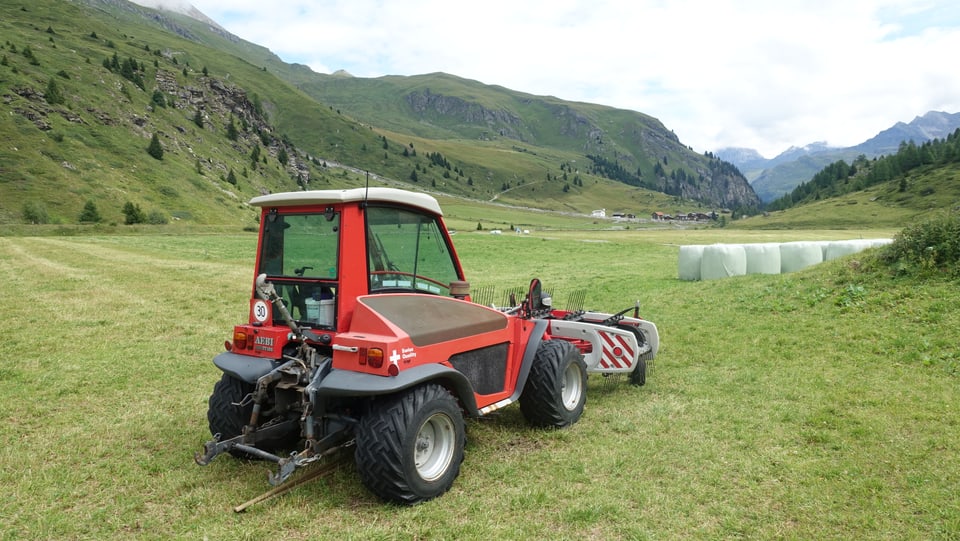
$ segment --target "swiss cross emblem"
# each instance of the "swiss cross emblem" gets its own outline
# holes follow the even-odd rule
[[[398,353],[396,349],[393,349],[391,353],[389,360],[391,363],[396,364],[401,358],[400,354]]]

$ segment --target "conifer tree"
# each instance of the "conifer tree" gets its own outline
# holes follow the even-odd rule
[[[45,99],[49,104],[54,105],[64,104],[65,99],[55,79],[51,78],[48,82],[45,93]]]
[[[79,223],[98,223],[102,221],[102,217],[101,217],[94,201],[88,199],[79,217]]]
[[[151,100],[153,104],[159,107],[164,108],[166,107],[166,102],[165,98],[163,94],[159,89],[155,89],[152,96]]]
[[[131,225],[145,222],[145,217],[143,212],[139,206],[129,201],[125,203],[122,212],[125,217],[125,225]]]
[[[161,145],[158,137],[155,132],[152,137],[151,141],[146,151],[154,158],[158,160],[162,160],[164,151]]]
[[[256,169],[260,158],[260,146],[255,144],[251,152],[250,158],[251,160],[251,165],[253,169]]]

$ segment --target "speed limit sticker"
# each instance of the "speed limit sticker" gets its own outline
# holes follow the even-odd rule
[[[258,300],[253,303],[252,309],[252,313],[255,320],[261,323],[265,322],[269,316],[269,312],[268,307],[266,302],[262,300]]]

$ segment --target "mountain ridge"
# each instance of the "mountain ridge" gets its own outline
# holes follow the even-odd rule
[[[287,65],[271,53],[266,59],[279,76],[320,101],[374,126],[425,137],[447,137],[486,140],[496,137],[515,139],[525,144],[561,146],[566,150],[603,156],[648,178],[636,181],[648,188],[686,198],[696,199],[715,206],[757,208],[760,200],[738,172],[710,165],[718,158],[695,155],[657,119],[643,113],[583,102],[561,100],[553,96],[539,96],[442,73],[432,73],[409,76],[390,75],[376,78],[357,78],[342,70],[329,74],[319,74],[302,65]],[[559,118],[553,125],[554,133],[579,138],[575,145],[561,137],[543,137],[546,130],[535,133],[534,124],[543,124],[546,117],[540,114],[533,122],[525,122],[515,111],[536,102],[545,107],[552,107]],[[635,134],[633,140],[617,145],[616,137],[603,139],[608,133],[599,125],[615,122],[622,132]],[[383,103],[396,98],[401,90],[406,90],[405,100],[393,102],[401,116],[383,117]],[[598,111],[614,111],[635,116],[629,123],[622,119],[596,118]],[[452,92],[430,88],[440,77],[455,82],[456,90]],[[263,59],[263,52],[255,48],[237,52],[252,61]],[[513,103],[506,107],[491,106],[490,100],[502,105],[503,101],[490,96],[497,93],[508,94]],[[661,178],[654,178],[655,161],[663,160],[666,168]],[[377,114],[356,105],[365,98],[367,105],[376,104]],[[687,168],[672,169],[669,164],[679,158]],[[671,176],[698,179],[697,183],[684,183]],[[385,85],[391,88],[386,97],[375,90]],[[339,93],[330,90],[348,85],[349,90]],[[454,118],[441,118],[449,113],[461,116]],[[588,112],[576,110],[575,106],[592,110]],[[162,6],[170,0],[156,0]],[[401,114],[405,107],[409,114]]]
[[[793,147],[771,159],[751,155],[748,149],[720,149],[718,155],[740,167],[762,201],[768,203],[779,197],[788,193],[801,183],[810,180],[818,171],[838,160],[852,161],[860,155],[872,158],[897,152],[901,143],[912,141],[918,144],[947,136],[960,126],[960,113],[950,113],[942,111],[929,111],[916,117],[908,123],[898,122],[867,140],[852,147],[831,147],[824,142],[812,143],[803,147]]]
[[[264,190],[334,186],[357,181],[333,176],[326,163],[342,163],[414,188],[533,206],[586,209],[629,204],[694,209],[700,207],[756,208],[760,201],[741,174],[712,156],[694,153],[659,121],[642,113],[525,94],[444,74],[414,76],[403,80],[408,89],[380,116],[365,117],[363,108],[342,108],[320,92],[327,83],[361,82],[366,103],[380,108],[389,102],[376,92],[396,92],[398,80],[367,80],[335,74],[324,80],[304,66],[286,64],[267,49],[238,39],[214,25],[175,12],[157,11],[120,0],[75,0],[66,4],[41,0],[7,3],[3,8],[2,31],[12,39],[3,49],[7,62],[0,73],[1,111],[16,121],[2,134],[31,153],[0,151],[6,165],[0,172],[0,221],[16,221],[20,206],[35,200],[46,205],[57,220],[70,221],[84,204],[95,200],[116,210],[126,198],[177,218],[212,223],[232,220],[230,207]],[[149,136],[157,135],[166,155],[157,163],[145,155]],[[52,83],[66,95],[62,106],[48,102],[44,88]],[[36,65],[22,55],[24,48],[36,54]],[[190,120],[194,114],[202,117],[195,127]],[[50,198],[52,192],[66,195],[57,201]]]

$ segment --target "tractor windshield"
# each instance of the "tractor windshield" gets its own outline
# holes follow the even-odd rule
[[[370,276],[370,291],[408,291],[448,294],[451,281],[460,280],[452,254],[438,220],[433,217],[404,209],[370,206],[367,211],[368,260]]]

